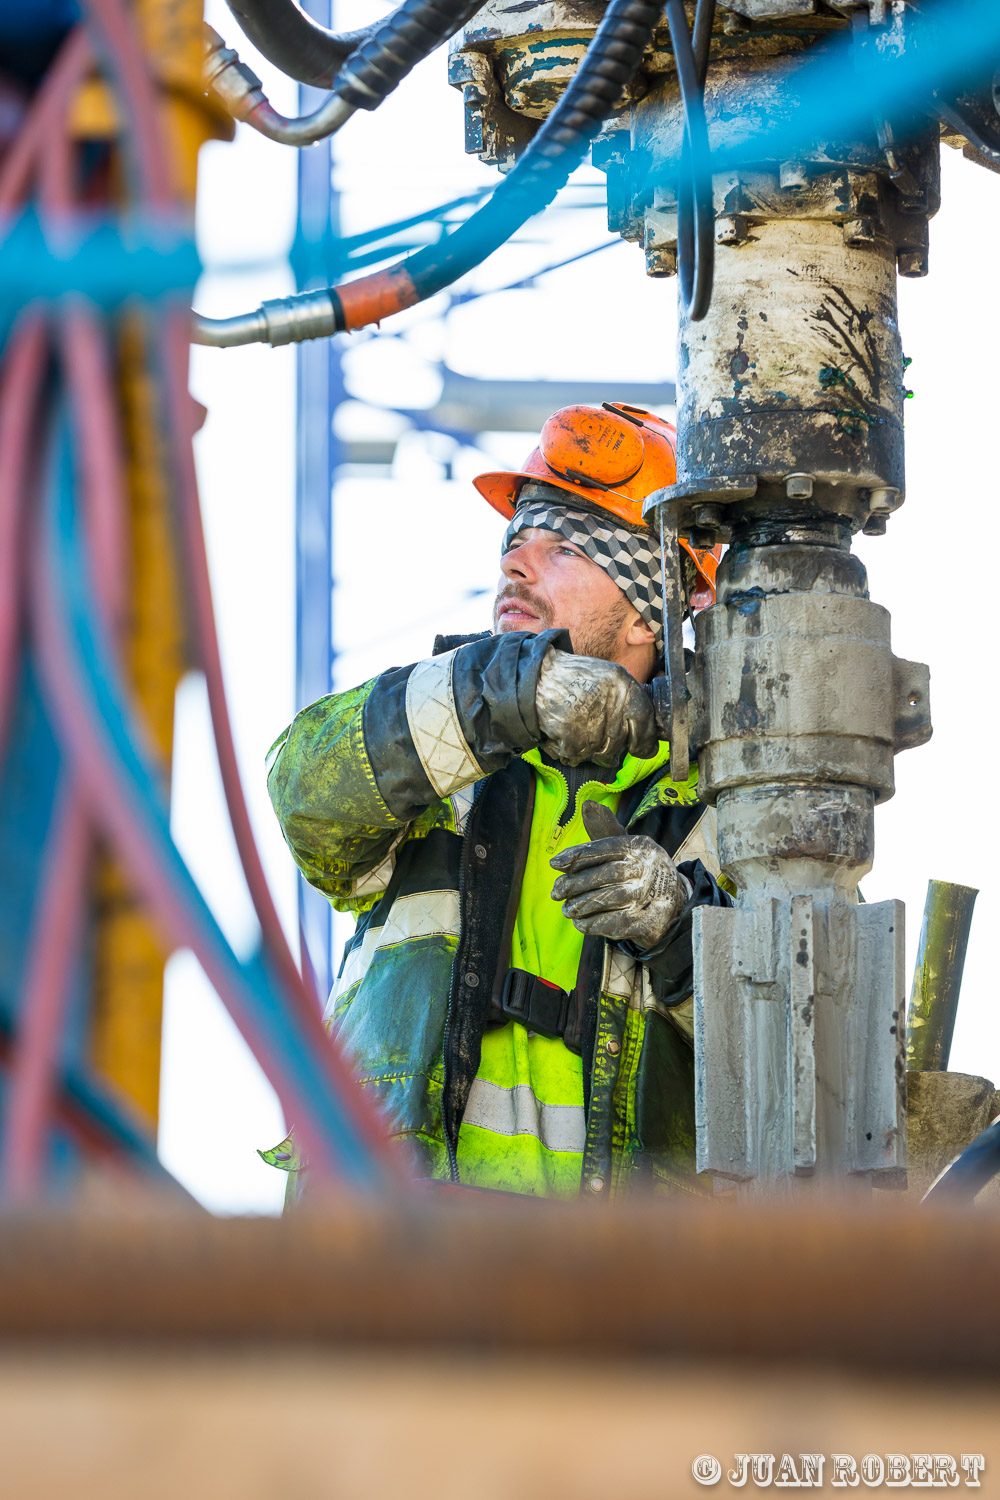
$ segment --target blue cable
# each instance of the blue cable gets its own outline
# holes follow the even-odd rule
[[[977,1194],[1000,1173],[1000,1118],[976,1137],[938,1179],[925,1196],[923,1202],[933,1201],[937,1203],[946,1201],[972,1203]]]

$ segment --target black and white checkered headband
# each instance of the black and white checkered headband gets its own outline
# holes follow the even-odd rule
[[[591,513],[544,501],[529,501],[518,508],[503,538],[503,553],[507,552],[514,537],[524,529],[535,528],[553,531],[580,548],[586,556],[606,572],[655,633],[657,650],[663,651],[662,575],[659,543],[652,533],[645,535],[613,524]]]

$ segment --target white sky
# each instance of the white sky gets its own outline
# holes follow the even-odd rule
[[[996,701],[984,671],[992,635],[991,585],[975,566],[989,545],[1000,492],[990,453],[997,426],[995,352],[1000,336],[995,247],[1000,240],[1000,180],[944,149],[942,211],[932,225],[931,276],[900,283],[900,316],[914,399],[907,403],[908,500],[883,539],[858,539],[874,598],[892,611],[895,653],[930,663],[934,739],[897,759],[897,797],[878,812],[876,867],[863,884],[867,900],[905,899],[910,972],[928,877],[981,887],[951,1065],[958,1070],[1000,1076],[1000,1021],[990,954],[997,816],[985,762],[992,762]],[[253,348],[193,351],[192,390],[210,411],[196,448],[224,666],[243,778],[266,867],[290,933],[295,930],[295,874],[266,797],[263,756],[294,710],[294,351]],[[416,308],[374,338],[354,337],[346,363],[353,404],[341,418],[355,435],[384,429],[378,403],[433,404],[438,357],[465,374],[506,378],[671,378],[675,370],[676,283],[648,280],[637,247],[619,245],[545,279],[537,289],[481,298],[442,320]],[[486,628],[490,599],[467,596],[494,585],[502,523],[470,487],[469,478],[493,460],[460,453],[450,484],[424,439],[404,439],[391,478],[346,478],[335,494],[335,623],[340,686],[429,653],[435,631]],[[166,992],[160,1149],[165,1164],[208,1206],[219,1212],[276,1212],[285,1180],[255,1155],[285,1133],[277,1100],[190,954],[170,960]],[[347,233],[397,219],[495,179],[493,171],[462,152],[461,96],[447,86],[443,51],[423,64],[374,115],[357,115],[338,137],[338,173]],[[206,270],[195,299],[200,311],[220,317],[294,290],[285,261],[295,220],[295,154],[240,126],[234,145],[210,144],[201,155],[199,235]],[[190,677],[178,693],[174,833],[231,942],[246,952],[257,932],[225,816],[202,683]],[[609,237],[600,211],[548,214],[473,275],[476,289],[501,284]],[[277,108],[295,112],[295,89],[245,43],[222,0],[208,0],[207,17],[260,75]],[[518,463],[531,445],[529,434],[490,439],[492,454]],[[338,26],[359,25],[383,9],[358,1],[338,5]]]

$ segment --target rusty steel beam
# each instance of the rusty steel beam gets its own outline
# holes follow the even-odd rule
[[[751,1358],[764,1365],[796,1358],[859,1369],[996,1371],[1000,1310],[995,1291],[1000,1215],[919,1209],[891,1194],[863,1203],[697,1204],[636,1200],[605,1216],[586,1204],[559,1204],[451,1194],[442,1188],[409,1208],[342,1202],[277,1220],[214,1220],[135,1203],[94,1216],[43,1215],[8,1218],[0,1225],[0,1337],[10,1343],[229,1343],[337,1345],[389,1350],[541,1351],[568,1356]],[[921,1286],[921,1318],[899,1288]]]

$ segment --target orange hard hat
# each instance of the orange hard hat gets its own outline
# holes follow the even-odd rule
[[[676,479],[676,431],[671,423],[643,409],[622,403],[605,403],[601,408],[579,404],[558,410],[544,423],[538,444],[520,470],[486,473],[473,480],[475,487],[495,510],[510,520],[514,515],[520,490],[527,481],[539,481],[563,490],[584,504],[580,508],[607,513],[634,529],[649,529],[642,513],[643,500],[655,491],[673,484]],[[716,570],[722,549],[698,550],[682,538],[680,545],[693,560],[699,576],[690,601],[696,609],[714,603]]]

